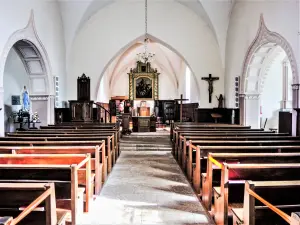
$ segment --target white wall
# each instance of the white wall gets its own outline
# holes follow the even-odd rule
[[[60,76],[60,82],[61,86],[65,86],[65,46],[60,11],[57,1],[37,0],[26,0],[22,1],[16,0],[2,0],[0,10],[0,28],[1,32],[0,41],[0,56],[2,55],[4,47],[11,35],[16,31],[25,28],[29,20],[31,10],[35,11],[34,12],[36,28],[37,33],[47,52],[51,66],[51,73],[56,76]],[[60,93],[63,99],[64,97],[64,88],[62,88]]]
[[[18,95],[20,96],[23,89],[24,85],[29,89],[29,78],[24,66],[20,58],[14,49],[12,49],[9,53],[5,67],[4,74],[4,112],[5,130],[6,132],[10,132],[14,131],[14,124],[10,122],[12,122],[12,120],[8,121],[8,119],[11,115],[13,111],[14,112],[18,111],[21,107],[22,106],[12,106],[11,103],[11,99],[12,95]]]
[[[234,77],[241,75],[244,60],[247,51],[253,40],[254,40],[258,30],[260,16],[261,12],[264,16],[266,25],[270,30],[278,33],[284,37],[290,44],[299,63],[298,38],[298,5],[297,1],[288,1],[280,0],[278,1],[237,1],[232,11],[230,24],[228,30],[226,54],[226,92],[225,96],[227,99],[227,107],[234,107]]]
[[[65,76],[66,72],[65,65],[65,47],[63,30],[59,6],[57,1],[39,0],[26,0],[22,1],[16,0],[2,0],[0,10],[0,28],[1,32],[0,41],[0,59],[1,65],[0,72],[0,91],[3,89],[3,80],[4,66],[9,48],[14,43],[9,43],[10,38],[16,38],[17,31],[23,30],[27,25],[30,19],[31,11],[33,11],[35,20],[35,30],[41,43],[48,62],[50,67],[48,73],[49,82],[53,82],[52,76],[60,76],[60,84],[61,86],[60,99],[64,99],[65,81]],[[0,135],[3,135],[4,127],[4,114],[3,110],[0,114]],[[0,106],[2,107],[4,104],[3,100],[4,94],[0,92]],[[33,31],[31,31],[31,37],[35,36]],[[26,39],[26,36],[18,37]],[[53,111],[48,110],[49,114]]]
[[[262,123],[263,126],[266,119],[267,118],[268,120],[265,129],[269,131],[269,128],[278,128],[278,125],[279,111],[281,107],[282,94],[283,90],[282,75],[282,61],[280,60],[276,60],[271,66],[266,78],[264,87],[263,92],[261,95],[261,99],[262,115],[261,114],[263,125]]]
[[[109,63],[124,47],[128,47],[139,37],[144,33],[144,20],[143,3],[134,1],[129,4],[120,2],[111,4],[103,9],[93,16],[78,34],[74,42],[70,56],[70,63],[68,63],[68,70],[67,99],[74,99],[76,96],[76,77],[85,72],[91,79],[91,95],[94,100],[97,96],[98,86],[101,74]],[[197,78],[198,85],[199,83],[201,107],[213,107],[217,104],[217,100],[213,97],[213,103],[209,105],[208,101],[207,82],[201,80],[201,77],[206,77],[210,73],[221,78],[214,84],[215,90],[223,94],[224,90],[224,79],[218,45],[209,27],[195,14],[186,7],[175,2],[165,2],[159,1],[149,4],[149,33],[161,42],[166,43],[184,58]]]

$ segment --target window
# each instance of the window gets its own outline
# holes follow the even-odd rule
[[[186,87],[185,90],[186,90],[185,97],[186,99],[190,99],[186,102],[188,103],[190,102],[191,92],[191,71],[189,67],[186,67],[185,82]]]

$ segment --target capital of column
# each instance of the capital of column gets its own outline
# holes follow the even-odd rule
[[[299,90],[299,88],[300,84],[292,84],[292,90]]]
[[[52,96],[46,95],[31,95],[30,98],[31,101],[46,101]]]
[[[254,94],[245,94],[245,97],[244,98],[248,100],[256,100],[260,98],[260,94],[256,93],[252,93]]]

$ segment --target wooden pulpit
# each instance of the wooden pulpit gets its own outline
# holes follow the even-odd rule
[[[73,100],[69,101],[71,114],[71,120],[74,121],[81,122],[79,121],[85,122],[89,122],[93,120],[93,106],[94,102],[90,100],[90,78],[84,74],[80,77],[78,77],[77,82],[77,100]]]

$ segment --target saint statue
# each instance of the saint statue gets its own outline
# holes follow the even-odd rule
[[[223,108],[223,104],[224,98],[222,94],[220,94],[219,99],[216,95],[216,97],[218,101],[218,108]]]
[[[30,104],[29,93],[25,85],[24,88],[21,94],[21,100],[22,110],[25,111],[29,112],[30,108]]]

